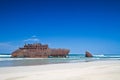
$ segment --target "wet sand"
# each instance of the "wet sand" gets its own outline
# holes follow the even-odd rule
[[[76,63],[72,63],[56,64],[43,65],[33,66],[23,66],[19,67],[21,66],[13,67],[1,67],[0,70],[0,80],[120,80],[120,60],[115,60],[117,61],[96,61],[90,62]]]

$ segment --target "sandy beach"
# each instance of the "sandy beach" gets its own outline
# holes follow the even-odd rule
[[[56,64],[45,65],[31,66],[25,66],[9,67],[1,67],[0,70],[0,80],[120,80],[120,61],[118,60],[114,61],[98,61],[88,62],[76,63],[72,63]]]

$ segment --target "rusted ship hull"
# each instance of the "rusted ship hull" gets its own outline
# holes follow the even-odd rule
[[[26,45],[22,48],[20,48],[12,53],[12,57],[20,57],[24,58],[22,57],[26,58],[24,57],[29,58],[42,58],[57,57],[67,57],[70,51],[67,49],[52,49],[48,48],[48,45],[34,44],[29,44],[31,45]]]

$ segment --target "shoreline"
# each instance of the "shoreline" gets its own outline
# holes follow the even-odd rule
[[[100,58],[102,59],[98,58],[99,59],[95,58],[91,58],[77,59],[75,61],[73,57],[73,61],[71,57],[70,59],[68,58],[24,58],[26,59],[22,58],[16,58],[14,59],[10,58],[13,60],[6,60],[0,61],[1,65],[0,63],[0,68],[3,67],[19,67],[34,66],[48,65],[57,64],[62,64],[77,63],[82,63],[91,62],[106,61],[120,61],[120,59],[104,59]]]
[[[109,61],[96,61],[80,63],[67,63],[55,64],[43,65],[27,66],[8,67],[0,67],[0,74],[1,74],[0,76],[1,80],[119,80],[120,78],[119,73],[120,75],[120,61],[118,60],[111,60]]]

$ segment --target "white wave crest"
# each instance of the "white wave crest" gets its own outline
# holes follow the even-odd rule
[[[4,57],[2,58],[7,57],[11,57],[11,55],[0,55],[1,58]]]
[[[104,57],[106,56],[102,54],[100,55],[92,55],[95,57]]]

